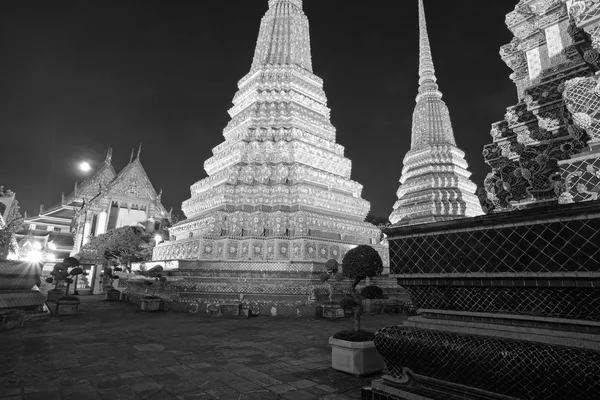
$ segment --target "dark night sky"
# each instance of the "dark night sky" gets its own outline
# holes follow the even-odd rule
[[[212,148],[223,141],[222,132],[229,120],[228,111],[239,79],[249,72],[261,18],[267,9],[267,0],[101,0],[5,0],[0,5],[0,184],[15,191],[23,209],[36,214],[41,203],[48,207],[60,201],[60,192],[71,192],[75,180],[85,179],[75,168],[79,160],[102,162],[107,145],[114,148],[113,163],[117,171],[128,162],[132,148],[143,142],[142,161],[156,189],[164,189],[163,204],[179,213],[182,201],[189,198],[189,186],[206,176],[202,163],[212,154]],[[346,147],[346,154],[353,162],[352,179],[364,185],[363,197],[371,202],[373,215],[388,216],[392,211],[404,156],[410,146],[411,123],[418,81],[418,20],[416,0],[380,0],[372,3],[354,0],[304,0],[304,9],[310,21],[314,72],[324,80],[338,143]],[[499,48],[513,38],[504,23],[505,15],[514,8],[518,0],[474,1],[425,0],[430,36],[439,85],[450,111],[458,146],[466,152],[474,182],[480,186],[489,170],[481,155],[482,146],[490,142],[490,124],[503,118],[505,108],[516,103],[516,90],[509,78],[510,70],[499,57]]]

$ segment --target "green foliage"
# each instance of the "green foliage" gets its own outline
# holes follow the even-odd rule
[[[373,341],[375,336],[373,332],[366,331],[344,330],[340,331],[333,335],[333,338],[336,339],[354,342],[358,342]]]
[[[106,265],[125,265],[130,272],[131,269],[131,263],[151,260],[154,246],[154,235],[147,232],[143,229],[139,227],[132,227],[128,226],[112,230],[102,235],[92,238],[90,242],[83,246],[81,256],[84,260],[96,263],[102,263]]]
[[[356,292],[356,286],[364,279],[376,276],[383,272],[383,262],[378,252],[370,246],[366,245],[360,245],[355,248],[347,252],[342,261],[342,267],[343,275],[352,280],[351,287],[351,294],[356,305],[356,309],[354,315],[356,332],[360,332],[360,321],[362,313],[362,299]]]
[[[339,303],[342,308],[349,311],[354,309],[358,304],[356,300],[354,298],[350,297],[345,297]]]
[[[24,219],[19,212],[18,200],[13,200],[5,222],[0,217],[0,260],[6,259],[11,252],[16,253],[17,249],[15,237],[16,232],[17,232],[23,228]],[[0,186],[0,197],[5,197],[14,196],[13,192],[9,190],[5,190],[3,186]]]
[[[79,267],[80,264],[78,259],[71,257],[65,259],[61,262],[55,264],[49,278],[45,279],[47,283],[54,283],[56,288],[60,282],[64,282],[69,285],[73,283],[72,277],[78,275],[83,274],[83,269]],[[68,292],[68,286],[67,287],[67,294]]]
[[[383,262],[378,252],[373,247],[366,245],[360,245],[355,248],[347,252],[343,259],[342,266],[343,274],[354,281],[353,287],[355,287],[358,283],[364,279],[380,275],[383,271]]]
[[[361,296],[365,298],[366,299],[383,299],[384,295],[383,290],[379,287],[375,285],[368,285],[370,286],[365,286],[361,291]]]
[[[326,262],[325,267],[328,274],[332,275],[337,273],[339,269],[339,265],[337,261],[335,259],[331,259]]]

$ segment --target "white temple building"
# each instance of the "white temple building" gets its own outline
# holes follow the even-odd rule
[[[364,221],[370,209],[369,202],[361,198],[363,186],[351,179],[352,162],[344,156],[344,147],[336,142],[336,129],[332,126],[322,79],[313,74],[308,20],[302,9],[302,0],[270,0],[268,10],[262,20],[252,65],[249,73],[238,82],[239,89],[229,112],[231,119],[223,132],[224,142],[213,149],[213,156],[203,164],[208,177],[191,186],[191,198],[183,203],[182,208],[187,218],[170,229],[171,241],[156,247],[154,260],[267,260],[324,262],[329,259],[341,260],[346,251],[360,244],[370,244],[380,250],[382,257],[387,260],[387,249],[379,245],[380,229]]]
[[[464,158],[465,154],[456,145],[448,108],[442,99],[442,94],[438,88],[427,29],[423,0],[419,0],[420,57],[419,76],[419,88],[413,118],[411,148],[404,158],[402,174],[397,195],[398,199],[389,218],[393,225],[412,225],[482,215],[483,211],[476,195],[477,186],[469,179],[471,174],[467,169],[468,165]]]

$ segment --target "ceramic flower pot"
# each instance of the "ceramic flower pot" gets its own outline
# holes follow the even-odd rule
[[[159,311],[161,299],[159,298],[142,298],[141,301],[141,307],[142,311],[149,312]]]
[[[65,298],[60,298],[56,300],[55,315],[58,316],[65,316],[74,315],[78,314],[78,308],[80,304],[80,299],[70,296]]]
[[[345,312],[343,308],[338,304],[324,304],[323,306],[322,304],[323,312],[323,317],[326,318],[334,319],[343,318],[345,317]]]
[[[64,292],[62,290],[56,289],[52,289],[47,292],[47,301],[52,302],[56,302],[60,297],[64,296]]]
[[[376,349],[373,341],[363,342],[354,342],[331,338],[330,336],[329,343],[332,347],[332,368],[344,372],[354,375],[361,376],[367,375],[379,372],[384,369],[384,363],[382,358]]]
[[[105,293],[105,300],[110,301],[119,301],[121,294],[122,293],[118,290],[114,289],[115,290],[110,290]]]

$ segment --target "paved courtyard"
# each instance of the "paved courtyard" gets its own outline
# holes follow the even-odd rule
[[[83,297],[79,316],[53,318],[49,321],[30,322],[22,329],[0,332],[0,399],[72,400],[121,399],[247,399],[266,400],[277,399],[300,400],[318,399],[335,400],[360,398],[360,389],[380,375],[362,378],[352,376],[331,369],[331,351],[327,339],[334,332],[352,327],[351,319],[336,320],[257,317],[248,320],[213,318],[191,314],[160,313],[143,313],[134,305],[122,302],[105,302],[98,296]],[[382,327],[401,323],[404,317],[400,315],[363,316],[363,328],[374,330]]]

